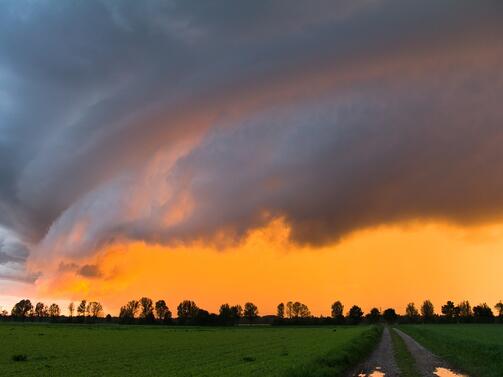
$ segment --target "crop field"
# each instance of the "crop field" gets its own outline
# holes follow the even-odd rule
[[[484,377],[499,377],[503,376],[503,325],[495,324],[489,324],[485,325],[481,324],[461,325],[405,325],[398,327],[403,331],[410,335],[423,345],[439,356],[447,360],[457,367],[473,376]]]
[[[335,375],[364,356],[373,347],[379,336],[381,329],[370,326],[342,327],[286,328],[261,326],[224,328],[98,325],[32,324],[2,323],[0,327],[0,370],[2,376],[20,375],[69,376],[120,376],[127,375],[150,376],[259,376],[310,375],[310,371],[328,369]]]

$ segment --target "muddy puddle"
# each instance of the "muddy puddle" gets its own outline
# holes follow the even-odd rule
[[[458,373],[446,368],[436,368],[435,372],[434,370],[434,375],[440,377],[468,377],[467,375]]]
[[[386,376],[385,373],[380,370],[381,369],[380,367],[376,367],[375,370],[370,373],[371,374],[361,373],[357,376],[359,377],[384,377]]]

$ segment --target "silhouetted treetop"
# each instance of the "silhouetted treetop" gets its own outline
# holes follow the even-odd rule
[[[51,304],[48,310],[49,316],[52,318],[59,317],[60,315],[60,309],[58,305],[54,303],[52,304]]]
[[[415,306],[415,304],[411,302],[412,303],[407,304],[405,312],[406,314],[406,316],[410,322],[412,322],[416,321],[419,317],[419,313]]]
[[[258,309],[256,305],[250,302],[246,302],[244,308],[243,315],[250,321],[258,317]]]
[[[146,297],[142,297],[139,301],[140,313],[140,318],[146,319],[147,318],[151,316],[153,316],[154,309],[153,302],[150,298]]]
[[[285,315],[285,305],[283,303],[279,303],[277,307],[277,317],[281,319],[283,319]]]
[[[30,314],[33,309],[33,305],[29,299],[23,299],[14,305],[13,310],[12,308],[11,314],[13,317],[24,318]]]
[[[195,319],[198,313],[199,309],[195,303],[194,301],[188,300],[184,300],[178,305],[177,310],[177,315],[179,319],[187,320],[188,319]]]
[[[337,301],[333,303],[331,307],[331,314],[332,318],[337,318],[343,316],[344,306],[341,302],[342,301]]]
[[[434,317],[434,307],[431,301],[429,300],[425,300],[422,305],[421,308],[421,313],[423,320],[427,321],[431,321]]]
[[[363,312],[361,308],[356,305],[355,305],[351,307],[349,312],[348,315],[349,319],[354,323],[358,323],[362,320],[363,314]]]

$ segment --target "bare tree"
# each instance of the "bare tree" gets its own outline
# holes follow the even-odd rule
[[[75,310],[75,306],[73,302],[70,302],[68,306],[69,316],[72,317],[73,317],[73,314]]]
[[[101,317],[103,314],[103,309],[102,305],[98,302],[93,302],[95,301],[88,303],[86,310],[89,316],[91,316],[94,318]]]
[[[120,311],[119,318],[124,319],[134,319],[138,311],[139,307],[139,302],[135,300],[131,300],[124,306],[122,306]]]
[[[415,306],[416,305],[412,302],[408,304],[407,305],[405,310],[406,316],[410,322],[414,322],[418,320],[419,316],[419,313]]]
[[[293,310],[293,305],[292,301],[288,301],[286,305],[286,314],[288,318],[292,318]]]
[[[465,300],[458,304],[457,309],[459,317],[463,319],[468,319],[466,318],[472,317],[473,314],[471,306],[469,302],[470,301]]]
[[[47,308],[45,304],[41,302],[38,302],[35,307],[35,313],[38,318],[47,317],[48,315],[48,313]]]
[[[60,310],[59,306],[55,303],[54,303],[52,304],[51,304],[48,311],[51,318],[55,318],[60,316]]]
[[[146,319],[147,318],[153,317],[154,308],[153,303],[153,302],[150,298],[146,297],[142,297],[139,302],[140,306],[140,318]]]
[[[305,304],[299,302],[295,302],[292,306],[292,316],[295,318],[306,318],[311,316],[311,314],[308,308]]]
[[[86,313],[87,303],[87,301],[83,299],[77,308],[77,312],[79,316],[84,317]]]

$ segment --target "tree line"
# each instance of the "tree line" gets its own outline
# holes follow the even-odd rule
[[[104,315],[103,307],[99,302],[83,300],[76,306],[72,301],[68,306],[68,316],[62,316],[60,308],[55,302],[48,306],[38,301],[34,306],[29,299],[24,299],[15,304],[10,313],[4,310],[0,312],[0,316],[4,319],[44,321],[90,322],[101,321],[124,323],[135,323],[195,325],[233,325],[243,323],[268,323],[276,325],[307,324],[319,325],[326,324],[350,324],[388,322],[413,323],[503,323],[503,302],[499,302],[494,305],[495,312],[485,303],[473,306],[466,300],[456,304],[452,301],[448,301],[440,307],[440,313],[436,312],[433,303],[427,299],[417,308],[413,302],[406,305],[404,315],[398,315],[393,307],[382,311],[378,308],[373,308],[366,314],[358,305],[352,305],[346,313],[342,301],[335,301],[331,306],[331,314],[328,318],[323,316],[317,317],[312,315],[307,305],[297,301],[278,304],[276,314],[260,316],[258,307],[253,302],[246,302],[244,306],[224,304],[220,306],[218,313],[212,313],[199,307],[194,301],[184,300],[177,305],[175,318],[164,300],[154,301],[146,296],[137,300],[131,300],[121,307],[118,316]]]
[[[209,312],[197,306],[196,302],[189,300],[185,300],[179,303],[176,309],[176,323],[174,320],[171,311],[164,300],[160,300],[154,303],[149,297],[143,297],[139,300],[131,300],[125,305],[121,307],[118,319],[120,323],[135,323],[140,322],[151,323],[184,324],[188,325],[192,324],[207,325],[231,325],[247,321],[251,323],[258,319],[259,315],[258,307],[251,302],[244,303],[244,307],[237,305],[221,304],[218,314]]]

